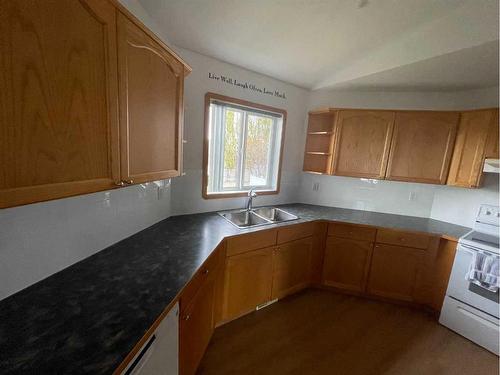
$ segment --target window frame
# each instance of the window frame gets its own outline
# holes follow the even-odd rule
[[[287,114],[286,110],[247,101],[210,92],[207,92],[205,96],[204,140],[203,157],[202,195],[206,199],[215,199],[239,197],[247,196],[249,190],[239,191],[217,192],[208,192],[208,179],[209,145],[210,107],[211,101],[218,101],[241,107],[246,107],[249,111],[258,110],[275,113],[282,116],[280,148],[279,159],[276,166],[277,171],[276,184],[276,189],[271,189],[257,190],[259,195],[264,195],[279,194],[280,190],[281,174],[285,133]],[[273,138],[278,136],[278,134],[274,134]],[[273,149],[276,142],[273,142]]]

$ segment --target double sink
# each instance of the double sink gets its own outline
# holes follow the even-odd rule
[[[220,215],[232,224],[239,228],[247,228],[284,222],[298,219],[297,216],[275,207],[262,207],[249,210],[239,210],[223,212],[219,212]]]

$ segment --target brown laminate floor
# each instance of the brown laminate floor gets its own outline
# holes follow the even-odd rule
[[[318,374],[403,374],[407,375],[418,374],[432,375],[437,374],[477,374],[483,375],[498,374],[498,357],[437,323],[432,316],[412,308],[319,290],[307,290],[216,329],[215,333],[199,368],[198,374],[259,374],[291,374],[295,375]]]

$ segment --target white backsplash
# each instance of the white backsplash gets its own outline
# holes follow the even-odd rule
[[[0,210],[0,300],[113,244],[169,216],[170,212],[170,186],[167,179],[161,189],[154,183],[132,186],[115,190],[62,199]]]
[[[499,205],[499,174],[486,174],[483,185],[480,189],[471,189],[438,185],[387,181],[382,181],[335,176],[326,176],[303,173],[298,198],[300,202],[304,203],[380,212],[432,218],[472,228],[480,204],[486,204]],[[314,192],[313,187],[314,183],[319,183],[319,190]]]
[[[434,219],[446,221],[469,227],[473,226],[480,204],[500,205],[499,200],[499,174],[486,173],[484,179],[483,186],[479,189],[470,189],[457,187],[437,186],[435,191],[434,200],[430,217]]]
[[[435,186],[431,185],[355,178],[335,176],[316,175],[303,172],[299,197],[300,202],[305,203],[346,208],[423,217],[429,217],[432,208]],[[319,183],[319,190],[314,192],[313,187],[314,183]]]
[[[247,197],[216,199],[202,199],[201,192],[202,170],[196,169],[185,170],[185,176],[179,177],[173,180],[172,187],[172,214],[174,215],[233,209],[245,207]],[[296,202],[300,185],[300,173],[286,171],[282,171],[280,187],[280,193],[277,195],[260,195],[254,199],[254,205],[257,206]]]

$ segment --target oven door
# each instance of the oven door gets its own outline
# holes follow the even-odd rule
[[[473,252],[478,250],[462,244],[458,244],[457,250],[447,290],[448,295],[460,301],[498,318],[499,316],[499,295],[498,291],[494,293],[474,284],[469,282],[465,278],[472,260]]]

